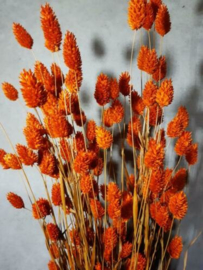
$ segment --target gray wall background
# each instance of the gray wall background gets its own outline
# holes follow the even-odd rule
[[[193,139],[199,143],[199,163],[191,170],[189,185],[186,190],[189,202],[189,209],[188,214],[181,224],[181,234],[186,244],[194,238],[203,227],[203,170],[202,166],[203,126],[203,0],[179,0],[173,1],[165,0],[171,14],[172,30],[164,39],[163,54],[167,56],[168,67],[168,77],[172,77],[175,90],[174,101],[172,105],[166,109],[165,116],[166,123],[173,117],[180,104],[186,106],[190,114],[190,128],[193,132]],[[59,19],[63,33],[68,29],[76,35],[82,57],[84,78],[83,85],[80,93],[84,108],[89,119],[92,115],[98,118],[98,109],[93,97],[94,88],[97,75],[101,72],[105,72],[110,75],[118,77],[121,72],[129,69],[129,61],[132,38],[132,33],[127,24],[127,1],[102,0],[48,0],[54,9]],[[14,171],[6,171],[0,170],[0,270],[30,270],[47,269],[48,254],[45,247],[43,237],[37,222],[33,219],[28,211],[14,210],[5,199],[7,192],[12,191],[22,196],[29,207],[28,200],[21,179],[21,175]],[[29,51],[18,46],[12,34],[12,22],[19,22],[29,31],[34,39],[34,51],[37,59],[49,66],[52,60],[51,55],[43,46],[44,42],[39,19],[40,5],[46,2],[42,0],[0,0],[0,82],[7,81],[19,87],[18,78],[20,71],[24,68],[32,68],[34,63],[33,57]],[[1,91],[0,96],[0,121],[8,132],[13,144],[25,142],[21,131],[25,123],[25,112],[20,104],[7,101]],[[189,252],[188,265],[187,269],[199,270],[203,269],[203,236],[201,236]],[[27,172],[34,190],[39,197],[44,195],[43,187],[38,173],[28,169]],[[12,151],[2,132],[0,138],[0,147],[11,153]],[[139,90],[139,73],[134,62],[133,80],[135,88]],[[178,270],[183,269],[183,255],[180,261],[174,264],[171,269]],[[138,33],[135,51],[139,49],[139,35]],[[67,71],[63,64],[64,72]]]

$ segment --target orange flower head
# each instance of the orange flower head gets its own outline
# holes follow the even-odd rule
[[[129,1],[128,12],[128,23],[131,29],[133,30],[137,30],[141,28],[143,24],[145,18],[146,8],[146,1],[144,0],[131,0]]]
[[[184,168],[182,168],[178,170],[175,175],[171,180],[171,183],[173,187],[176,191],[180,191],[185,187],[187,180],[187,170]]]
[[[50,92],[47,92],[47,97],[46,101],[41,107],[42,111],[45,116],[51,116],[56,114],[60,114],[61,112],[59,111],[58,104],[58,100],[55,95]]]
[[[178,118],[181,123],[183,129],[186,129],[187,125],[188,127],[189,121],[189,115],[185,107],[181,106],[180,106],[177,113],[176,117]]]
[[[161,123],[163,121],[163,117],[162,116],[163,112],[159,105],[155,103],[155,104],[149,107],[149,124],[152,126],[156,126],[156,125]]]
[[[122,195],[123,201],[122,199],[121,212],[121,216],[123,220],[124,221],[128,221],[131,217],[132,219],[133,213],[133,198],[131,194],[127,191],[124,191]]]
[[[72,157],[71,149],[69,144],[67,140],[63,138],[60,141],[60,152],[61,156],[66,162],[70,162]]]
[[[92,213],[95,219],[101,219],[104,215],[105,211],[103,207],[99,201],[94,199],[90,199],[90,205]]]
[[[153,139],[151,139],[149,143],[149,146],[147,152],[146,151],[144,162],[147,167],[152,169],[155,168],[161,168],[163,167],[164,157],[164,149],[161,143],[155,143],[157,142]]]
[[[45,66],[45,65],[38,61],[35,62],[34,70],[34,74],[38,82],[43,83],[44,83],[44,75],[45,73],[49,73],[48,69]]]
[[[148,81],[145,85],[145,87],[143,93],[143,101],[145,105],[149,107],[150,106],[154,105],[154,104],[156,101],[156,95],[158,88],[152,81]]]
[[[121,192],[118,187],[117,184],[113,183],[115,182],[110,182],[108,185],[107,196],[106,198],[107,202],[112,203],[117,200],[120,200],[122,195]]]
[[[129,95],[130,91],[130,74],[128,72],[124,72],[122,73],[121,74],[119,80],[119,91],[120,91],[122,95],[127,96]]]
[[[55,156],[48,151],[46,150],[44,151],[39,151],[39,166],[41,173],[51,176],[54,174],[57,169],[57,162]]]
[[[60,257],[60,252],[59,248],[56,243],[53,243],[51,244],[49,249],[53,257],[57,259],[58,258]]]
[[[57,264],[57,263],[53,261],[49,261],[48,265],[48,269],[51,270],[60,270],[60,269]]]
[[[54,223],[51,223],[47,224],[46,228],[48,236],[51,239],[49,240],[55,241],[59,240],[63,237],[62,236],[61,232],[57,225],[53,224]]]
[[[108,149],[111,145],[113,141],[113,137],[110,131],[109,131],[102,127],[96,127],[96,141],[98,145],[101,149]]]
[[[104,234],[103,236],[104,248],[110,252],[116,247],[118,241],[118,237],[116,231],[116,229],[111,227],[110,227],[106,229]]]
[[[113,100],[118,98],[119,96],[119,85],[116,78],[111,78],[110,81],[110,98],[113,99]]]
[[[19,156],[21,162],[26,165],[28,166],[32,166],[38,161],[38,157],[32,150],[25,146],[18,144],[17,143],[16,148],[17,152]]]
[[[10,168],[14,170],[18,170],[22,168],[22,167],[19,157],[14,154],[5,154],[3,158],[6,165]]]
[[[189,148],[186,154],[186,159],[189,165],[193,165],[197,162],[198,158],[198,144],[196,143],[194,144],[192,144]]]
[[[68,137],[72,134],[73,130],[73,128],[71,124],[66,120],[65,116],[57,115],[53,115],[55,116],[49,116],[45,117],[44,121],[45,125],[46,128],[49,134],[52,138],[59,138]]]
[[[154,14],[153,8],[151,3],[150,2],[146,4],[146,8],[145,12],[146,12],[143,24],[143,26],[147,31],[150,30],[154,22],[155,17]]]
[[[40,130],[36,129],[31,126],[26,126],[28,127],[24,128],[23,132],[25,136],[28,147],[35,150],[42,149],[47,149],[49,147],[49,143],[47,139],[48,138],[44,138]]]
[[[174,93],[172,82],[170,78],[170,80],[166,79],[161,83],[161,85],[157,92],[156,96],[156,100],[160,107],[164,107],[170,105],[172,103],[173,97],[173,91]]]
[[[174,147],[176,154],[177,152],[177,155],[181,156],[186,155],[192,144],[192,137],[191,132],[187,131],[183,131],[182,135],[179,137],[175,145],[175,149]]]
[[[112,113],[112,119],[114,123],[120,123],[122,120],[124,116],[124,108],[120,101],[118,100],[114,100],[111,107]]]
[[[160,202],[164,204],[168,204],[171,197],[175,195],[176,194],[176,190],[173,188],[169,188],[169,189],[162,193],[161,197],[160,198]]]
[[[143,45],[140,49],[137,60],[137,64],[139,69],[146,72],[151,75],[152,74],[154,73],[158,66],[158,62],[157,55],[155,49],[151,49],[151,50],[147,47]]]
[[[158,201],[156,202],[154,202],[150,204],[150,215],[152,219],[156,220],[157,213],[158,213],[161,206],[160,202]]]
[[[24,203],[21,197],[15,194],[16,193],[9,192],[7,195],[7,199],[13,207],[17,209],[21,209],[25,207],[24,204]]]
[[[106,104],[110,101],[110,82],[108,76],[102,73],[98,76],[97,80],[95,90],[94,96],[97,102],[100,106],[104,106]]]
[[[171,258],[177,259],[179,258],[183,248],[182,238],[178,236],[175,236],[171,241],[167,249],[168,252]]]
[[[77,71],[70,69],[68,73],[66,74],[65,81],[65,85],[67,89],[70,93],[77,93],[79,90],[82,84],[82,79],[83,79],[82,75],[82,71],[81,69],[75,70]]]
[[[84,151],[85,151],[85,143],[83,133],[78,131],[76,134],[74,139],[73,140],[73,147],[75,151],[75,152]]]
[[[151,216],[156,222],[159,226],[164,228],[166,226],[169,216],[168,207],[160,204],[160,202],[155,202],[150,205],[150,214]]]
[[[60,50],[60,46],[62,38],[62,34],[58,20],[53,10],[47,2],[44,6],[41,6],[40,16],[41,22],[41,28],[42,28],[45,40],[45,47],[52,52],[55,52]]]
[[[55,206],[60,206],[62,203],[61,192],[60,183],[54,183],[52,187],[51,194],[52,201]]]
[[[94,175],[97,176],[101,175],[103,171],[103,165],[104,167],[103,163],[103,159],[102,158],[98,158],[98,164],[97,165],[94,169]]]
[[[35,76],[32,72],[31,70],[27,71],[25,69],[21,72],[20,77],[21,91],[27,107],[34,108],[35,108],[44,104],[46,100],[46,93],[42,84],[42,83],[37,82],[37,80]]]
[[[104,110],[103,115],[103,122],[106,127],[110,127],[114,124],[113,117],[113,112],[111,107],[109,108]]]
[[[33,40],[29,33],[28,33],[24,27],[17,23],[13,23],[13,33],[18,43],[23,47],[28,49],[32,49],[33,44]]]
[[[128,270],[134,269],[141,270],[145,270],[146,264],[146,259],[143,255],[139,253],[140,254],[136,254],[134,257],[127,259],[125,266],[125,269]],[[135,267],[136,259],[137,257],[137,264]]]
[[[34,72],[36,77],[38,81],[39,82],[43,84],[45,89],[49,92],[52,92],[53,94],[58,90],[56,89],[55,88],[55,82],[54,78],[49,72],[47,68],[41,62],[37,61],[35,64],[35,67]]]
[[[51,211],[51,207],[48,201],[48,200],[41,198],[40,199],[35,202],[37,203],[32,204],[32,213],[34,218],[36,219],[40,219],[46,217],[48,215],[50,215]]]
[[[155,23],[155,28],[158,34],[160,34],[162,36],[166,35],[170,30],[171,29],[171,25],[170,16],[168,10],[166,6],[162,4],[159,8],[156,16]]]
[[[34,130],[38,130],[42,135],[46,134],[46,131],[44,127],[35,116],[36,115],[31,114],[33,113],[28,113],[26,119],[26,125]]]
[[[18,99],[18,92],[14,87],[14,86],[9,83],[5,82],[3,83],[2,84],[2,89],[4,93],[4,94],[9,100],[14,101]]]
[[[64,76],[61,69],[56,63],[52,63],[51,68],[51,72],[54,78],[55,81],[56,79],[56,82],[58,89],[59,90],[63,84],[64,80]]]
[[[113,219],[111,220],[117,219],[121,217],[121,207],[120,202],[119,200],[115,200],[109,204],[108,207],[108,212],[109,218]]]
[[[86,128],[86,136],[89,141],[93,141],[95,139],[96,133],[95,135],[96,124],[94,120],[89,120],[91,121],[88,121]]]
[[[154,193],[158,193],[162,192],[163,188],[164,188],[163,171],[161,170],[153,170],[151,176],[150,180],[149,189]]]
[[[120,258],[123,258],[121,259],[126,258],[132,253],[132,243],[128,242],[127,242],[122,245],[122,249],[120,254]]]
[[[9,169],[10,168],[6,163],[4,159],[4,157],[7,153],[4,151],[6,150],[0,149],[0,163],[3,169]]]
[[[131,104],[133,112],[137,114],[142,115],[144,111],[145,107],[144,103],[142,99],[138,94],[137,91],[132,91],[131,94]]]
[[[81,176],[80,183],[80,188],[83,194],[87,194],[91,191],[93,184],[93,179],[91,175],[89,174],[85,174]]]
[[[186,196],[183,191],[180,191],[170,198],[168,206],[171,213],[173,214],[174,218],[179,219],[179,220],[183,219],[187,212],[188,206],[187,200]]]
[[[88,172],[88,170],[94,169],[97,165],[98,160],[97,159],[97,154],[95,152],[91,151],[86,151],[88,152],[82,151],[80,151],[75,158],[73,165],[74,167],[75,172],[78,173],[83,174]]]
[[[75,113],[73,114],[73,118],[77,126],[81,127],[85,125],[86,121],[86,116],[84,112],[85,111],[81,111],[81,113],[79,112],[80,113]]]
[[[80,53],[79,48],[78,48],[76,39],[73,33],[67,31],[65,37],[63,47],[63,53],[64,61],[67,67],[72,70],[76,71],[81,69],[82,62]]]
[[[168,124],[167,131],[167,135],[172,138],[179,137],[180,137],[182,133],[188,125],[189,121],[189,115],[186,109],[182,106],[180,106],[176,115],[172,121]]]
[[[163,79],[166,75],[167,69],[166,60],[165,56],[160,56],[158,60],[158,64],[157,68],[154,72],[152,76],[154,80],[158,82],[159,81]]]
[[[143,71],[145,70],[145,64],[146,60],[149,50],[149,48],[148,47],[143,45],[140,49],[139,52],[137,59],[137,64],[139,69]]]
[[[138,135],[141,130],[141,123],[140,119],[136,116],[133,116],[129,123],[128,124],[128,131],[131,135],[133,131],[133,133],[135,136]]]

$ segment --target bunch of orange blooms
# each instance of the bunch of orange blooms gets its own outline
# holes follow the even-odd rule
[[[27,114],[25,127],[23,131],[27,145],[17,144],[12,153],[6,153],[2,148],[0,152],[0,164],[5,169],[22,170],[25,176],[25,182],[30,199],[33,218],[38,220],[44,235],[50,258],[48,270],[86,269],[99,270],[135,269],[140,270],[167,270],[172,259],[179,259],[183,246],[182,239],[177,233],[173,235],[172,231],[174,224],[180,225],[180,221],[185,217],[188,208],[186,195],[183,190],[186,185],[189,167],[197,162],[198,145],[192,142],[191,132],[187,131],[189,116],[186,108],[181,106],[165,131],[163,127],[164,109],[173,102],[173,80],[166,78],[167,68],[166,58],[161,51],[157,53],[152,35],[160,37],[160,44],[171,28],[170,16],[167,7],[159,0],[130,0],[128,10],[128,23],[134,34],[142,27],[148,35],[148,45],[141,45],[137,58],[137,65],[141,72],[141,95],[134,88],[131,81],[132,70],[123,72],[119,78],[111,78],[104,74],[99,75],[96,82],[94,97],[101,109],[101,120],[99,124],[92,119],[88,121],[81,105],[79,91],[83,80],[81,55],[74,34],[67,31],[64,38],[62,48],[64,61],[69,70],[65,77],[58,63],[53,62],[49,70],[41,61],[36,61],[33,71],[24,69],[19,76],[21,88],[20,90],[26,106],[33,109],[33,113]],[[57,17],[48,3],[41,7],[40,18],[45,41],[45,47],[53,54],[57,54],[61,51],[62,34]],[[33,192],[25,171],[24,166],[35,166],[40,172],[46,192],[46,198],[39,198]],[[19,23],[13,23],[13,32],[18,43],[23,47],[32,50],[33,40],[30,34]],[[178,162],[174,168],[168,168],[165,163],[166,151],[171,140],[175,140],[175,151]],[[1,86],[6,97],[12,101],[17,101],[19,93],[10,83],[4,82]],[[22,198],[11,191],[6,197],[12,206],[18,209],[27,209]],[[115,172],[112,165],[114,156],[113,146],[115,142],[119,146],[120,170]],[[128,163],[129,148],[132,154],[131,167]],[[131,58],[131,70],[134,51],[133,43]],[[48,182],[53,184],[50,191],[48,187]],[[183,158],[186,169],[181,167]]]

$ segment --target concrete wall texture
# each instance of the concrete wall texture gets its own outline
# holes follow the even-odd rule
[[[190,124],[189,129],[193,131],[193,139],[199,143],[199,163],[190,171],[189,184],[185,191],[188,195],[189,207],[188,214],[181,224],[181,234],[186,245],[194,238],[203,227],[203,172],[202,161],[203,135],[203,32],[203,0],[179,0],[173,1],[165,0],[171,16],[172,26],[171,32],[164,38],[163,51],[167,58],[168,66],[168,77],[172,77],[175,91],[173,104],[165,112],[166,124],[175,114],[179,104],[186,106],[190,114]],[[71,31],[76,35],[83,62],[84,80],[80,95],[88,118],[93,117],[98,118],[98,108],[93,97],[96,78],[101,71],[117,78],[122,71],[129,70],[129,62],[132,37],[132,33],[127,24],[127,0],[120,1],[114,0],[47,0],[54,9],[60,22],[64,34],[66,29]],[[44,240],[37,221],[33,219],[28,211],[18,211],[11,207],[4,197],[10,190],[26,198],[26,193],[23,186],[21,174],[14,171],[8,171],[0,170],[0,270],[36,270],[47,269],[48,254],[45,247]],[[44,42],[39,19],[40,4],[45,4],[45,0],[0,0],[0,82],[8,81],[19,88],[18,76],[23,68],[27,69],[33,67],[34,61],[32,54],[17,44],[12,33],[12,22],[19,22],[30,32],[34,39],[34,52],[37,58],[48,66],[52,61],[50,52],[43,47]],[[22,133],[22,129],[25,123],[25,112],[20,104],[7,101],[1,91],[0,96],[0,121],[7,131],[13,144],[25,142]],[[203,236],[200,236],[195,245],[190,248],[187,269],[198,270],[203,269]],[[39,197],[45,195],[38,173],[28,169],[27,172],[34,190]],[[12,151],[2,132],[0,138],[0,147],[8,151]],[[133,71],[133,81],[135,88],[139,90],[139,72]],[[177,270],[183,269],[183,255],[180,260],[170,268]],[[135,48],[136,53],[138,51],[140,34],[138,32]],[[61,52],[59,61],[63,62]],[[65,73],[66,67],[62,64]]]

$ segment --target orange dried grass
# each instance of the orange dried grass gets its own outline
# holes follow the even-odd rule
[[[40,18],[41,20],[41,27],[43,31],[45,40],[45,47],[52,52],[56,52],[60,50],[60,46],[62,37],[62,35],[59,23],[57,18],[54,12],[48,3],[47,3],[43,6],[41,6]]]
[[[21,209],[25,207],[24,204],[24,203],[21,197],[15,194],[16,193],[9,192],[7,195],[7,199],[14,208]]]
[[[18,23],[13,23],[13,33],[18,43],[23,47],[28,49],[32,49],[33,44],[33,40],[29,33],[26,30],[23,26]]]

